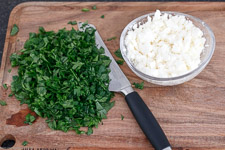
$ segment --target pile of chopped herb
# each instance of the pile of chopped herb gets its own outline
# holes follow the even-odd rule
[[[92,127],[98,127],[98,124],[101,123],[102,119],[107,118],[107,112],[114,106],[114,102],[109,102],[113,95],[113,93],[108,90],[109,82],[110,82],[109,75],[110,70],[109,66],[111,62],[110,58],[104,55],[104,48],[97,49],[95,41],[95,29],[90,27],[86,28],[84,32],[78,31],[74,29],[70,30],[62,29],[57,32],[51,31],[45,31],[43,27],[39,27],[39,33],[30,33],[29,39],[25,42],[24,47],[19,54],[14,53],[10,57],[12,67],[19,66],[17,76],[13,76],[13,80],[11,84],[11,89],[16,98],[23,104],[28,104],[29,108],[34,111],[38,115],[46,119],[46,122],[51,129],[57,130],[61,130],[65,132],[69,130],[75,130],[77,134],[81,134],[85,133],[89,135],[93,133]],[[87,131],[81,131],[79,127],[88,127]]]

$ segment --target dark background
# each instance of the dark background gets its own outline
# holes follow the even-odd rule
[[[33,0],[0,0],[0,63],[1,65],[1,60],[3,51],[5,38],[6,34],[6,31],[8,23],[9,16],[12,9],[18,4],[24,2],[31,1],[35,1]],[[170,1],[168,0],[141,0],[142,1],[162,1],[160,2],[166,1]],[[211,0],[191,0],[194,1],[213,1]],[[109,1],[113,1],[111,0],[97,0],[100,1],[105,1],[103,2]],[[89,0],[75,0],[77,1],[82,1],[86,2]],[[55,1],[66,1],[64,0],[54,0]],[[225,1],[223,0],[213,0],[216,1]],[[74,0],[65,0],[67,1],[74,1]],[[183,0],[184,1],[191,1],[189,0]],[[37,1],[42,1],[40,0],[34,0]],[[119,1],[124,1],[122,0],[116,0]],[[125,0],[127,1],[131,1],[131,0]],[[134,0],[132,1],[135,3],[135,0]],[[136,0],[136,1],[137,1],[141,1],[140,0]],[[49,1],[53,1],[53,0],[49,0]],[[177,1],[181,1],[181,0],[177,0]],[[41,0],[43,1],[45,0]]]

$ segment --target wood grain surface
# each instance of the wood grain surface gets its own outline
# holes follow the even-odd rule
[[[65,27],[71,29],[67,22],[72,20],[83,21],[88,21],[96,26],[107,46],[112,53],[119,48],[119,38],[123,29],[130,21],[139,16],[153,12],[157,9],[164,11],[174,11],[183,12],[197,17],[203,20],[211,27],[215,34],[216,40],[216,49],[211,61],[205,69],[194,79],[178,86],[164,87],[145,82],[144,90],[135,90],[140,94],[159,122],[166,134],[173,148],[179,150],[220,150],[225,149],[225,48],[225,2],[109,2],[105,3],[101,2],[31,2],[27,3],[23,3],[14,8],[10,15],[1,68],[0,73],[0,84],[6,84],[10,85],[13,75],[17,73],[17,69],[13,68],[11,73],[7,72],[10,67],[9,57],[12,53],[21,49],[30,32],[37,32],[39,26],[43,26],[48,30],[57,30]],[[0,145],[7,137],[16,139],[16,144],[12,149],[16,150],[30,148],[38,149],[40,148],[66,150],[84,150],[88,149],[95,150],[111,149],[134,150],[138,150],[153,149],[136,122],[129,109],[122,95],[118,94],[112,99],[116,102],[114,107],[108,112],[108,119],[103,120],[104,124],[93,130],[94,134],[90,136],[84,135],[77,135],[72,131],[66,133],[59,131],[54,131],[47,127],[44,119],[39,117],[33,125],[23,125],[23,118],[29,111],[26,105],[19,105],[19,102],[13,97],[8,97],[10,90],[4,90],[2,86],[0,88],[0,99],[5,100],[8,106],[0,106]],[[120,67],[131,82],[142,82],[125,64]],[[10,36],[10,31],[13,24],[18,24],[20,31],[16,36]],[[89,12],[81,12],[82,8],[90,8],[94,5],[97,5],[97,10],[92,10]],[[115,36],[118,38],[116,40],[108,41],[106,39]],[[26,140],[29,144],[24,148],[21,143]],[[125,118],[121,121],[121,113]],[[101,15],[105,15],[104,19],[100,18]]]

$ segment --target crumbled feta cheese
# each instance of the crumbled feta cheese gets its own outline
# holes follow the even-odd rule
[[[175,15],[175,16],[165,13],[163,14],[157,9],[153,17],[148,17],[146,23],[139,25],[135,24],[132,28],[134,30],[130,30],[125,38],[126,52],[128,58],[137,69],[149,75],[157,77],[173,77],[185,74],[197,68],[200,62],[200,55],[204,48],[204,45],[206,40],[203,36],[203,32],[190,21],[183,16]]]

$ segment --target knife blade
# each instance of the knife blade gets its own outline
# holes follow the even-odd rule
[[[88,26],[82,27],[83,23],[79,21],[78,25],[78,29],[81,31],[85,30],[85,28],[90,27],[94,28],[96,31],[95,30],[95,35],[96,45],[98,48],[103,47],[105,51],[105,55],[109,57],[112,61],[110,65],[111,72],[110,72],[109,76],[111,80],[109,86],[109,90],[112,91],[117,92],[121,92],[125,95],[125,99],[134,116],[142,130],[153,146],[156,150],[172,150],[172,149],[168,140],[165,134],[155,118],[142,99],[137,92],[134,91],[129,81],[120,68],[116,62],[106,46],[103,41],[95,26],[91,24],[86,25]]]

